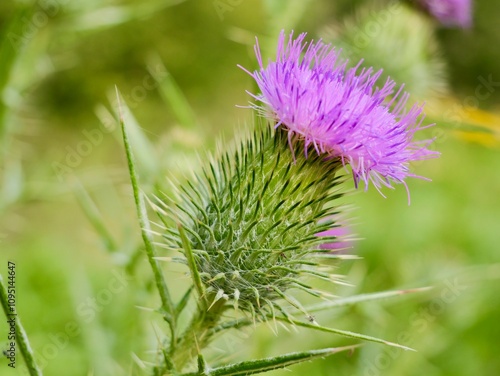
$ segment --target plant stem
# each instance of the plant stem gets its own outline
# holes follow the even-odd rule
[[[3,310],[8,320],[13,314],[14,316],[16,332],[16,340],[19,346],[19,348],[24,359],[30,375],[33,376],[41,376],[43,375],[34,358],[34,354],[29,342],[27,335],[23,327],[20,319],[16,312],[11,312],[11,307],[9,306],[8,299],[7,290],[4,283],[2,275],[0,273],[0,298]]]
[[[132,188],[138,216],[142,237],[144,243],[147,256],[152,269],[161,300],[163,312],[167,314],[165,317],[171,328],[172,334],[175,334],[175,322],[176,318],[175,311],[175,306],[169,292],[166,282],[162,273],[158,262],[155,258],[156,256],[149,222],[143,195],[139,190],[138,177],[136,172],[133,153],[130,144],[124,120],[120,109],[120,122],[125,148]],[[117,94],[119,103],[119,95]]]
[[[226,301],[220,298],[208,311],[200,304],[197,310],[187,328],[181,337],[177,341],[172,349],[171,356],[172,362],[177,370],[180,371],[188,364],[192,362],[200,352],[203,349],[210,343],[215,333],[213,329],[218,323],[226,307]]]

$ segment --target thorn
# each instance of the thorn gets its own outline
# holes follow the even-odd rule
[[[254,292],[258,308],[260,309],[261,308],[260,305],[260,295],[257,289],[253,286],[252,285],[252,289]]]
[[[240,291],[237,289],[235,289],[234,294],[234,302],[233,306],[235,311],[238,312],[238,303],[240,295]]]
[[[135,363],[143,370],[145,370],[147,368],[144,362],[133,352],[132,351],[131,356],[132,358]]]
[[[118,109],[119,117],[120,122],[124,122],[123,109],[120,98],[121,96],[118,88],[116,84],[115,87],[115,88],[117,100]]]
[[[251,313],[253,324],[254,330],[256,327],[256,313],[254,308],[252,304],[249,305],[249,306]]]
[[[207,280],[207,284],[215,281],[221,279],[225,279],[225,275],[222,271],[221,273],[219,273],[211,279],[208,282]]]
[[[208,310],[210,310],[216,302],[220,300],[223,296],[227,296],[224,292],[224,290],[220,289],[219,289],[212,303],[208,308]]]
[[[410,289],[400,290],[401,295],[402,294],[405,294],[412,293],[429,291],[435,288],[432,286],[427,286],[425,287]]]
[[[273,321],[276,332],[278,331],[276,318],[276,314],[273,303],[268,299],[265,299],[266,302],[269,307],[269,308],[271,312],[272,317],[272,321]]]
[[[140,306],[136,305],[135,308],[145,311],[152,312],[156,312],[157,310],[152,308]]]
[[[286,324],[280,321],[278,321],[278,323],[283,329],[289,333],[290,333],[290,328],[289,326],[285,325]],[[296,331],[298,330],[294,327],[296,326],[292,326],[295,330]]]
[[[158,261],[171,262],[173,261],[173,257],[163,257],[157,256],[152,258]]]
[[[233,280],[241,277],[239,272],[240,271],[236,270],[232,273],[232,278]]]
[[[278,332],[276,327],[273,327],[273,326],[270,321],[266,320],[266,323],[269,328],[274,335],[277,336],[278,336]]]

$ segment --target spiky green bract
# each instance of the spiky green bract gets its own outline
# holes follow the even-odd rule
[[[319,255],[328,252],[319,248],[326,238],[315,236],[333,225],[327,219],[338,211],[333,201],[340,196],[337,186],[340,179],[335,175],[341,164],[338,159],[328,159],[310,151],[306,157],[301,143],[289,142],[287,132],[266,127],[255,131],[248,141],[244,141],[234,153],[225,153],[216,161],[211,162],[197,178],[195,182],[189,182],[180,188],[181,200],[172,207],[174,218],[178,218],[181,226],[187,233],[198,270],[205,289],[204,297],[209,307],[221,299],[246,312],[264,318],[276,309],[282,310],[280,301],[296,306],[300,305],[286,292],[293,287],[316,295],[320,293],[300,279],[303,274],[328,279],[329,275],[315,270]],[[183,250],[182,240],[178,228],[169,228],[165,237],[170,247]]]

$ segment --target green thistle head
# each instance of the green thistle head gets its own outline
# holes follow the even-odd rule
[[[292,150],[288,142],[288,133],[280,128],[275,131],[266,126],[266,130],[256,130],[250,140],[244,141],[234,153],[223,154],[216,162],[211,162],[194,183],[189,182],[180,188],[181,200],[171,207],[172,215],[176,217],[188,235],[209,305],[225,301],[244,311],[263,316],[281,309],[279,302],[284,300],[298,308],[299,304],[286,292],[295,287],[317,296],[322,294],[301,280],[301,275],[310,275],[330,280],[331,275],[317,271],[318,256],[327,255],[329,251],[320,249],[322,243],[335,241],[335,237],[318,237],[317,233],[330,229],[333,222],[324,220],[338,213],[336,207],[331,205],[333,200],[341,196],[336,187],[340,179],[335,175],[342,162],[334,158],[327,159],[310,150],[306,159],[303,147],[297,142]],[[181,235],[176,228],[169,227],[165,236],[171,248],[182,249]]]

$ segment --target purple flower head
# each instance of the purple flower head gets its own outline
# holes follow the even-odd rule
[[[412,141],[415,132],[422,129],[422,107],[415,105],[409,110],[404,109],[409,95],[402,92],[402,86],[395,92],[396,83],[388,78],[382,88],[374,86],[382,72],[359,68],[360,62],[356,67],[348,69],[345,61],[339,60],[339,53],[332,46],[321,42],[304,42],[305,32],[293,40],[293,31],[287,39],[282,31],[279,38],[276,59],[264,67],[258,41],[254,49],[261,69],[249,74],[257,81],[261,94],[250,94],[261,104],[252,104],[254,108],[288,131],[289,141],[299,138],[305,143],[305,153],[311,145],[320,154],[340,159],[344,165],[350,163],[356,187],[361,180],[367,188],[370,181],[379,190],[382,185],[392,188],[391,181],[404,184],[405,177],[418,177],[409,172],[408,165],[410,161],[427,159],[438,154],[425,148],[432,140],[421,142]]]
[[[472,23],[472,7],[471,0],[419,0],[420,4],[434,17],[442,24],[445,26],[459,26],[463,28],[469,28]]]

